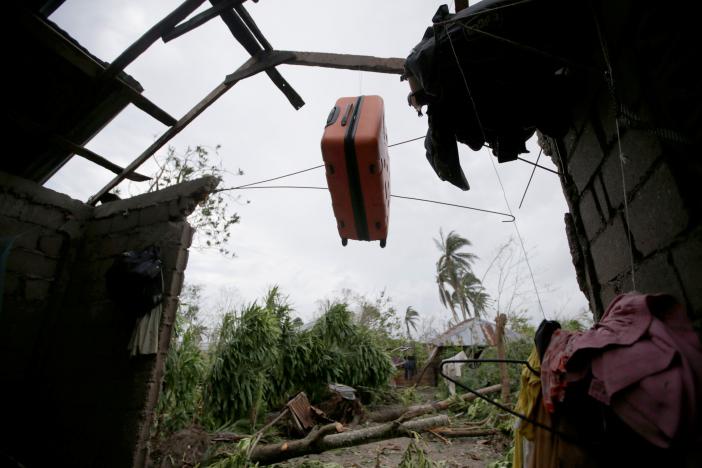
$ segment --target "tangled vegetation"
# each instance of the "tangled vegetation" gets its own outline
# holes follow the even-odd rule
[[[364,389],[379,389],[387,385],[394,368],[378,333],[359,323],[346,303],[332,303],[312,326],[304,329],[300,320],[291,316],[292,309],[278,289],[273,287],[263,300],[224,314],[207,351],[203,345],[203,327],[197,320],[198,290],[190,288],[182,299],[166,364],[164,386],[157,410],[157,432],[162,436],[194,424],[213,430],[230,427],[238,421],[246,420],[248,428],[253,428],[266,411],[279,409],[286,401],[300,391],[305,391],[313,401],[323,399],[328,383],[337,382]]]

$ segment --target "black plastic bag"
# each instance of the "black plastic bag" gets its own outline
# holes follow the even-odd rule
[[[106,274],[106,283],[108,295],[119,307],[124,313],[135,318],[141,317],[148,313],[162,301],[163,286],[162,277],[162,264],[159,247],[151,246],[139,251],[127,251],[122,253],[114,262]]]

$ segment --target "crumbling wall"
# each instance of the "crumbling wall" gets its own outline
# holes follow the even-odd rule
[[[0,173],[0,234],[15,237],[8,259],[0,323],[3,371],[1,375],[3,426],[13,428],[8,438],[1,441],[2,452],[30,465],[111,466],[143,466],[146,460],[150,421],[158,397],[164,363],[193,232],[185,219],[216,185],[216,179],[206,178],[94,208],[24,180]],[[134,323],[107,298],[104,277],[115,257],[125,250],[139,249],[158,244],[162,254],[165,291],[159,338],[159,354],[130,357],[127,347]],[[42,431],[41,450],[36,449],[36,432],[38,425]]]
[[[571,131],[549,151],[562,172],[561,180],[570,209],[566,217],[566,228],[580,287],[589,300],[593,312],[599,317],[615,294],[633,290],[631,264],[633,260],[637,291],[645,292],[668,292],[685,304],[699,329],[702,319],[702,228],[700,224],[702,199],[697,188],[702,172],[699,156],[702,107],[699,81],[691,78],[691,57],[696,56],[696,42],[689,37],[694,30],[685,24],[687,20],[668,6],[646,3],[596,3],[596,13],[604,42],[593,49],[593,60],[604,73],[583,75],[578,99],[573,105]],[[609,79],[603,51],[607,53],[612,70],[613,86]],[[620,147],[623,158],[623,175],[620,163]],[[628,204],[628,219],[625,213],[625,197]],[[629,238],[633,245],[633,253],[629,249]]]

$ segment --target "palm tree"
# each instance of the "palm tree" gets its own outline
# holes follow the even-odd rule
[[[465,272],[460,279],[460,298],[466,302],[465,306],[465,310],[468,311],[467,303],[471,303],[473,310],[473,317],[480,318],[481,314],[486,309],[489,297],[480,280],[471,272]],[[465,320],[467,317],[463,316]]]
[[[417,331],[417,326],[416,326],[419,314],[412,306],[408,306],[406,310],[404,318],[404,322],[406,326],[407,330],[408,340],[409,338],[411,341],[410,325],[415,332]]]
[[[452,231],[445,237],[440,229],[440,240],[433,239],[441,254],[436,264],[437,272],[436,279],[442,304],[451,311],[455,323],[461,321],[456,311],[456,305],[460,308],[464,320],[468,318],[470,314],[468,307],[469,298],[465,295],[472,290],[462,287],[462,279],[468,275],[479,283],[472,271],[472,264],[478,257],[472,253],[461,250],[472,245],[469,240]]]

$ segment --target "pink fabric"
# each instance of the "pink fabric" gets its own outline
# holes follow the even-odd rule
[[[668,447],[679,434],[694,435],[699,429],[696,424],[698,404],[702,399],[702,347],[681,305],[668,295],[645,295],[633,293],[616,297],[609,306],[602,319],[590,330],[583,332],[556,331],[542,361],[542,385],[545,407],[553,413],[556,404],[564,399],[567,385],[591,375],[589,395],[610,406],[619,417],[648,441],[660,447]]]

